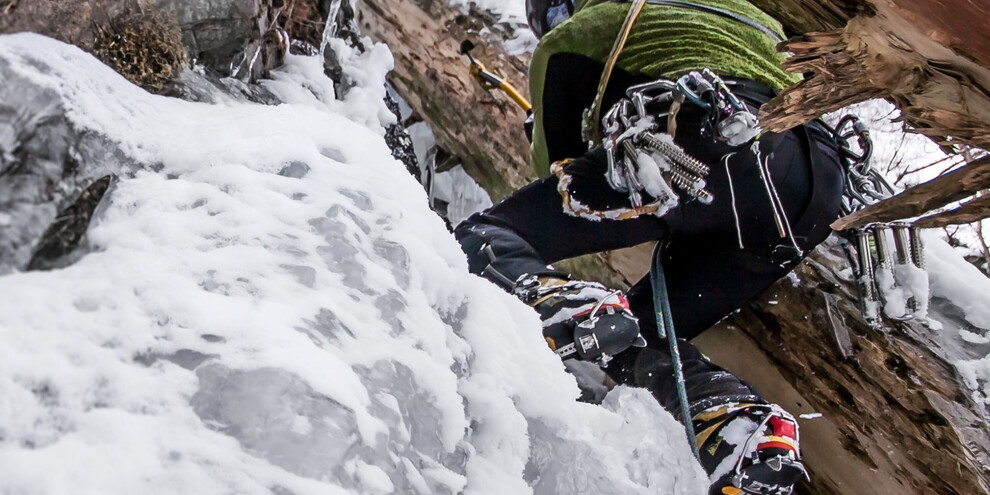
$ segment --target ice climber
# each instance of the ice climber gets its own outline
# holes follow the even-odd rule
[[[745,0],[582,0],[527,0],[529,24],[540,40],[532,59],[530,76],[534,113],[532,163],[542,178],[460,224],[455,231],[472,269],[532,305],[542,317],[546,340],[559,355],[600,361],[614,357],[605,370],[617,383],[646,387],[677,418],[680,414],[668,345],[657,335],[651,282],[646,276],[624,295],[597,283],[575,280],[549,265],[567,258],[659,240],[674,324],[683,339],[694,338],[793,269],[803,256],[830,235],[829,224],[839,216],[843,176],[834,139],[815,122],[780,134],[759,133],[754,121],[759,107],[800,77],[783,72],[776,46],[783,36],[780,23]],[[763,399],[751,386],[707,360],[689,341],[680,339],[688,403],[703,466],[711,478],[710,494],[787,494],[806,473],[802,464],[797,425],[791,414]],[[586,340],[589,326],[594,327],[594,340]]]

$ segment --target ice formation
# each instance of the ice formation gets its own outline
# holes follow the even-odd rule
[[[216,103],[195,103],[147,94],[78,49],[32,34],[0,36],[0,77],[8,87],[35,88],[36,99],[3,102],[27,114],[44,111],[63,116],[81,140],[82,166],[120,175],[89,228],[81,258],[53,271],[13,272],[0,277],[0,492],[7,494],[118,493],[330,494],[703,493],[706,476],[691,456],[681,426],[641,389],[616,388],[600,406],[578,403],[575,381],[541,339],[537,317],[530,309],[482,279],[468,274],[465,259],[440,219],[428,209],[424,191],[391,156],[380,134],[391,116],[381,102],[391,58],[384,46],[345,54],[345,69],[361,86],[339,102],[318,61],[293,55],[266,86],[285,103],[268,106],[218,98]],[[3,234],[52,219],[53,209],[40,212],[8,211],[0,220]]]

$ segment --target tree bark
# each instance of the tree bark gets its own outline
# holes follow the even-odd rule
[[[990,217],[990,196],[984,196],[965,203],[954,209],[944,212],[924,217],[915,222],[914,225],[923,228],[938,228],[950,225],[957,225],[974,223],[986,218]],[[982,237],[978,228],[978,234]]]
[[[832,229],[839,230],[860,227],[871,222],[885,222],[919,216],[929,211],[966,198],[984,189],[990,188],[990,156],[975,161],[961,168],[909,189],[897,195],[852,214],[841,218],[832,224]]]
[[[794,53],[784,65],[792,72],[807,74],[805,80],[783,92],[761,111],[761,122],[767,130],[783,130],[856,102],[876,97],[886,97],[901,107],[908,125],[944,145],[951,140],[984,148],[990,147],[990,39],[984,27],[990,22],[990,11],[978,8],[969,0],[947,0],[940,2],[912,0],[862,0],[845,2],[800,0],[764,0],[758,2],[766,11],[777,15],[799,33],[806,33],[783,44],[780,50]],[[828,30],[810,30],[825,6],[830,13],[818,22]],[[858,13],[842,26],[834,27],[843,20],[841,15],[831,15],[835,10],[845,15],[857,9]],[[795,11],[795,6],[818,4],[818,8]]]
[[[461,159],[464,168],[496,201],[535,178],[528,164],[528,143],[522,129],[525,113],[501,95],[496,95],[496,103],[483,91],[469,73],[468,59],[459,53],[461,40],[470,39],[476,46],[472,53],[492,71],[514,83],[523,93],[528,94],[527,81],[528,56],[508,56],[503,45],[507,33],[482,12],[463,13],[443,1],[413,0],[361,0],[358,4],[358,23],[362,32],[389,46],[396,62],[389,81],[433,131],[440,146]]]
[[[913,131],[927,136],[943,146],[967,144],[982,148],[990,148],[990,33],[984,28],[990,21],[990,12],[968,0],[946,0],[937,2],[919,0],[753,0],[757,5],[782,20],[789,31],[802,34],[781,45],[780,50],[792,53],[785,66],[788,70],[806,75],[803,81],[785,90],[761,110],[760,118],[764,129],[775,131],[787,129],[821,115],[870,98],[884,97],[897,104]]]

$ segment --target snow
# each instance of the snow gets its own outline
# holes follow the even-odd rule
[[[990,355],[982,359],[956,362],[957,369],[968,387],[973,390],[972,397],[975,402],[984,406],[990,406]]]
[[[982,332],[990,331],[990,280],[977,268],[969,263],[934,232],[926,230],[924,238],[928,271],[930,276],[932,297],[946,300],[961,311],[965,322],[975,328],[956,328],[947,321],[933,321],[932,330],[941,333],[943,338],[953,338],[950,330],[958,331],[958,342],[948,347],[954,350],[949,356],[966,386],[971,390],[971,396],[976,403],[990,406],[990,354],[974,359],[972,354],[978,354],[981,349],[986,353],[985,344],[990,342],[986,337],[975,332],[978,328]]]
[[[710,480],[716,480],[731,472],[735,467],[736,462],[743,453],[750,438],[760,425],[748,417],[740,417],[728,422],[719,434],[726,444],[733,445],[733,453],[725,457],[721,463],[717,466],[710,476]]]
[[[876,270],[877,284],[883,297],[883,312],[892,319],[909,319],[914,318],[927,319],[928,314],[929,284],[928,272],[912,264],[895,264],[891,270],[881,266]]]
[[[965,313],[965,319],[974,326],[983,329],[990,329],[990,280],[977,268],[966,261],[933,231],[924,231],[924,238],[927,266],[931,282],[932,297],[940,297],[951,301]]]
[[[985,336],[966,330],[960,330],[960,337],[966,342],[974,344],[990,344],[990,339]]]
[[[455,6],[459,5],[467,14],[471,5],[480,11],[492,13],[500,28],[506,29],[511,34],[503,44],[506,54],[515,55],[532,52],[536,47],[538,40],[529,28],[526,13],[526,2],[522,0],[453,0],[449,3]]]
[[[531,309],[484,280],[468,274],[465,258],[440,219],[429,210],[423,190],[390,155],[381,135],[393,118],[381,101],[392,56],[380,44],[361,55],[335,43],[349,77],[360,84],[339,101],[315,59],[292,56],[265,87],[287,103],[270,107],[221,99],[218,104],[194,103],[147,94],[78,49],[34,34],[0,36],[0,71],[5,79],[46,88],[75,130],[104,138],[108,149],[144,166],[139,170],[116,170],[120,177],[91,224],[82,258],[61,270],[12,273],[0,277],[0,492],[7,494],[203,493],[277,494],[492,493],[704,493],[707,478],[692,457],[681,426],[644,391],[619,387],[608,394],[602,407],[576,402],[578,386],[542,340],[538,318]],[[31,109],[32,102],[3,102]]]

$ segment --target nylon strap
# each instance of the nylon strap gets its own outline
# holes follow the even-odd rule
[[[585,112],[583,117],[582,128],[585,140],[590,143],[599,143],[601,139],[600,123],[601,119],[601,107],[607,85],[614,66],[628,38],[633,24],[648,0],[632,0],[632,4],[609,54],[599,82],[596,98],[592,104]]]

